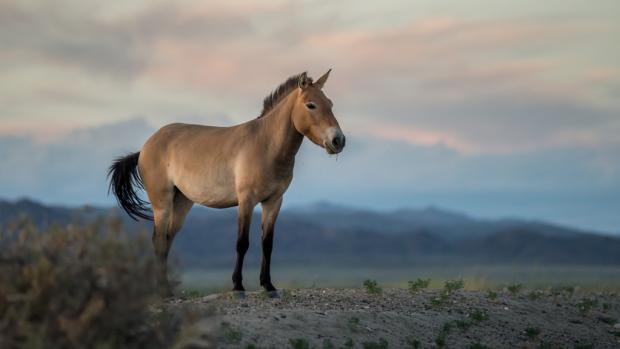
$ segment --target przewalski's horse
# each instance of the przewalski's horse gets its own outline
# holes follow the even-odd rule
[[[244,258],[249,246],[249,229],[254,208],[259,202],[262,207],[262,257],[260,285],[270,292],[275,291],[270,275],[270,262],[273,243],[274,225],[282,203],[282,197],[292,180],[295,157],[305,136],[331,154],[341,153],[345,145],[345,138],[332,111],[332,102],[322,91],[330,70],[315,82],[304,73],[289,78],[265,98],[262,112],[258,118],[232,127],[218,127],[175,123],[163,127],[150,137],[140,151],[115,160],[109,170],[110,186],[120,206],[134,219],[140,218],[154,220],[153,245],[159,265],[158,280],[163,292],[170,293],[167,275],[167,258],[173,239],[182,226],[187,214],[194,203],[214,208],[238,207],[237,259],[232,279],[235,291],[243,291],[242,272]],[[140,199],[136,189],[141,187],[145,189],[152,207],[152,218],[145,200]]]

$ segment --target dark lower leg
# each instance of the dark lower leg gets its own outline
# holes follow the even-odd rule
[[[270,270],[270,264],[273,245],[273,230],[272,229],[263,236],[262,243],[262,249],[263,253],[261,267],[260,278],[260,282],[261,286],[265,288],[265,290],[270,291],[275,291],[276,289],[273,285],[271,281]]]
[[[238,291],[243,291],[245,290],[242,283],[242,273],[244,257],[249,247],[249,235],[247,232],[241,234],[238,237],[236,247],[237,252],[236,263],[234,271],[232,276],[233,286],[233,290]]]
[[[157,266],[157,280],[158,286],[160,293],[164,296],[168,296],[172,295],[172,291],[169,282],[167,273],[167,269],[168,243],[166,240],[165,236],[160,236],[155,232],[153,236],[153,241],[155,249],[156,260]]]

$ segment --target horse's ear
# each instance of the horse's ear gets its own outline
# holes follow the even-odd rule
[[[313,85],[319,89],[322,89],[324,85],[327,80],[332,69],[329,69],[326,73],[317,80]]]
[[[309,86],[310,82],[307,76],[307,74],[308,73],[304,72],[299,76],[298,84],[301,89],[304,89]]]

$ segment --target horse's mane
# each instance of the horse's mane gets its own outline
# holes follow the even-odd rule
[[[264,116],[270,111],[285,97],[296,88],[299,86],[299,82],[300,76],[305,73],[301,73],[290,77],[282,83],[274,90],[270,94],[264,98],[263,103],[263,108],[258,118],[260,118]],[[312,78],[308,77],[307,79],[309,84],[312,85]]]

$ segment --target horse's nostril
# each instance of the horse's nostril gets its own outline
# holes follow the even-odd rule
[[[338,149],[341,143],[340,144],[340,140],[339,137],[334,137],[332,141],[332,146],[333,144],[334,148]]]

